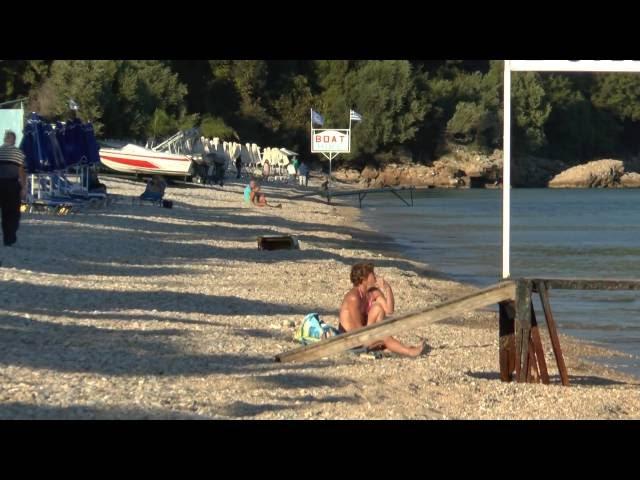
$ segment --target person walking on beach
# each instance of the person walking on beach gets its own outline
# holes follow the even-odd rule
[[[26,200],[27,191],[26,184],[26,176],[24,167],[25,163],[25,155],[19,148],[15,147],[16,136],[13,131],[7,130],[4,137],[4,143],[0,148],[0,200],[1,220],[3,236],[3,242],[5,246],[10,246],[16,243],[17,239],[17,231],[19,227],[21,201]]]
[[[352,266],[350,277],[353,287],[345,296],[340,307],[339,318],[339,331],[343,333],[358,329],[384,320],[385,316],[394,312],[394,296],[390,285],[382,278],[377,279],[374,270],[374,265],[370,263],[359,263]],[[412,357],[417,357],[423,353],[426,346],[425,341],[417,346],[409,347],[392,337],[388,337],[383,340],[368,345],[368,349],[373,350],[382,348],[395,353]],[[369,291],[377,286],[384,300],[369,295]]]

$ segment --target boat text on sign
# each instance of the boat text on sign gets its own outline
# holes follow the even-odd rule
[[[325,130],[313,129],[311,141],[312,145],[312,152],[325,152],[346,153],[350,152],[350,133],[348,129],[341,129]]]

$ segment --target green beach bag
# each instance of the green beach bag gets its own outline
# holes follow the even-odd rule
[[[332,327],[321,320],[318,313],[309,313],[304,318],[300,326],[296,330],[294,336],[294,340],[305,345],[323,340],[335,336],[339,334],[338,330]]]

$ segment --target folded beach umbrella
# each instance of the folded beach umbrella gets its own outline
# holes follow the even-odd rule
[[[50,157],[52,161],[53,170],[62,170],[66,167],[63,153],[58,142],[57,138],[56,129],[49,125],[45,129],[46,135],[47,137],[46,144],[47,151],[50,152]]]
[[[69,167],[70,166],[79,165],[84,154],[83,142],[84,142],[81,122],[76,118],[65,123],[59,134],[57,133],[59,142],[65,159],[65,166]]]
[[[94,165],[100,163],[99,148],[95,135],[95,131],[91,122],[88,122],[83,125],[83,130],[86,148],[86,156],[90,165]]]
[[[254,163],[262,163],[262,158],[261,156],[259,146],[254,143],[252,144],[251,145],[251,149],[252,155],[254,159]]]
[[[32,118],[28,119],[25,127],[23,131],[23,137],[19,147],[25,155],[25,168],[28,173],[35,173],[40,171],[40,162],[39,145],[37,137],[37,128],[35,123]]]
[[[239,144],[235,142],[232,143],[231,152],[231,157],[233,161],[235,161],[241,153],[241,148],[240,144]]]
[[[44,129],[44,122],[34,111],[28,120],[23,132],[23,139],[21,142],[20,147],[25,154],[25,165],[28,173],[49,172],[53,170],[53,162],[50,158],[52,151],[51,147],[47,148],[48,137]]]

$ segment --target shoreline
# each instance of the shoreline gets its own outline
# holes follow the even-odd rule
[[[461,292],[477,290],[481,287],[461,281],[444,271],[432,269],[428,264],[412,259],[398,242],[391,236],[375,230],[373,226],[363,220],[360,208],[349,206],[343,206],[345,215],[357,224],[360,229],[371,229],[371,235],[356,232],[355,236],[365,247],[373,252],[391,256],[404,260],[414,261],[423,266],[422,274],[431,278],[436,278],[448,281],[458,285]],[[615,358],[630,358],[629,354],[606,345],[596,343],[571,335],[565,334],[559,331],[562,346],[569,342],[572,351],[580,356],[580,361],[591,363],[598,371],[603,372],[611,368],[617,375],[611,380],[620,379],[636,381],[640,382],[640,374],[629,372],[621,369],[615,365],[610,366],[606,363]],[[495,328],[497,333],[497,318],[486,318],[482,325],[486,328]],[[542,326],[546,331],[546,322],[541,322]],[[444,323],[453,321],[450,319],[440,321]],[[553,361],[553,358],[546,358],[547,362]],[[546,342],[548,345],[549,340],[547,332]],[[487,309],[482,309],[481,312],[487,312]]]
[[[367,242],[387,248],[388,243],[352,216],[358,211],[345,205],[327,205],[314,199],[288,200],[294,188],[265,184],[264,191],[284,207],[280,209],[257,209],[242,205],[242,183],[231,182],[222,189],[170,188],[166,197],[174,201],[173,209],[133,205],[126,200],[143,192],[143,184],[105,178],[110,192],[120,198],[111,208],[61,217],[33,214],[24,216],[14,250],[0,250],[0,287],[4,292],[0,310],[4,330],[0,340],[0,371],[4,387],[0,392],[0,418],[131,419],[433,419],[640,418],[637,382],[579,359],[579,352],[603,353],[603,349],[589,349],[561,336],[572,387],[560,387],[555,366],[548,361],[552,385],[503,383],[499,379],[497,328],[490,328],[496,317],[490,312],[474,312],[397,336],[402,341],[413,344],[425,338],[431,351],[416,359],[393,357],[378,359],[348,353],[309,363],[276,364],[274,355],[298,346],[293,339],[294,329],[308,312],[318,312],[327,323],[335,324],[341,299],[350,286],[349,273],[352,263],[371,260],[395,288],[398,315],[422,309],[476,288],[442,278],[426,264],[371,248]],[[256,236],[273,233],[298,235],[300,250],[257,251]]]

